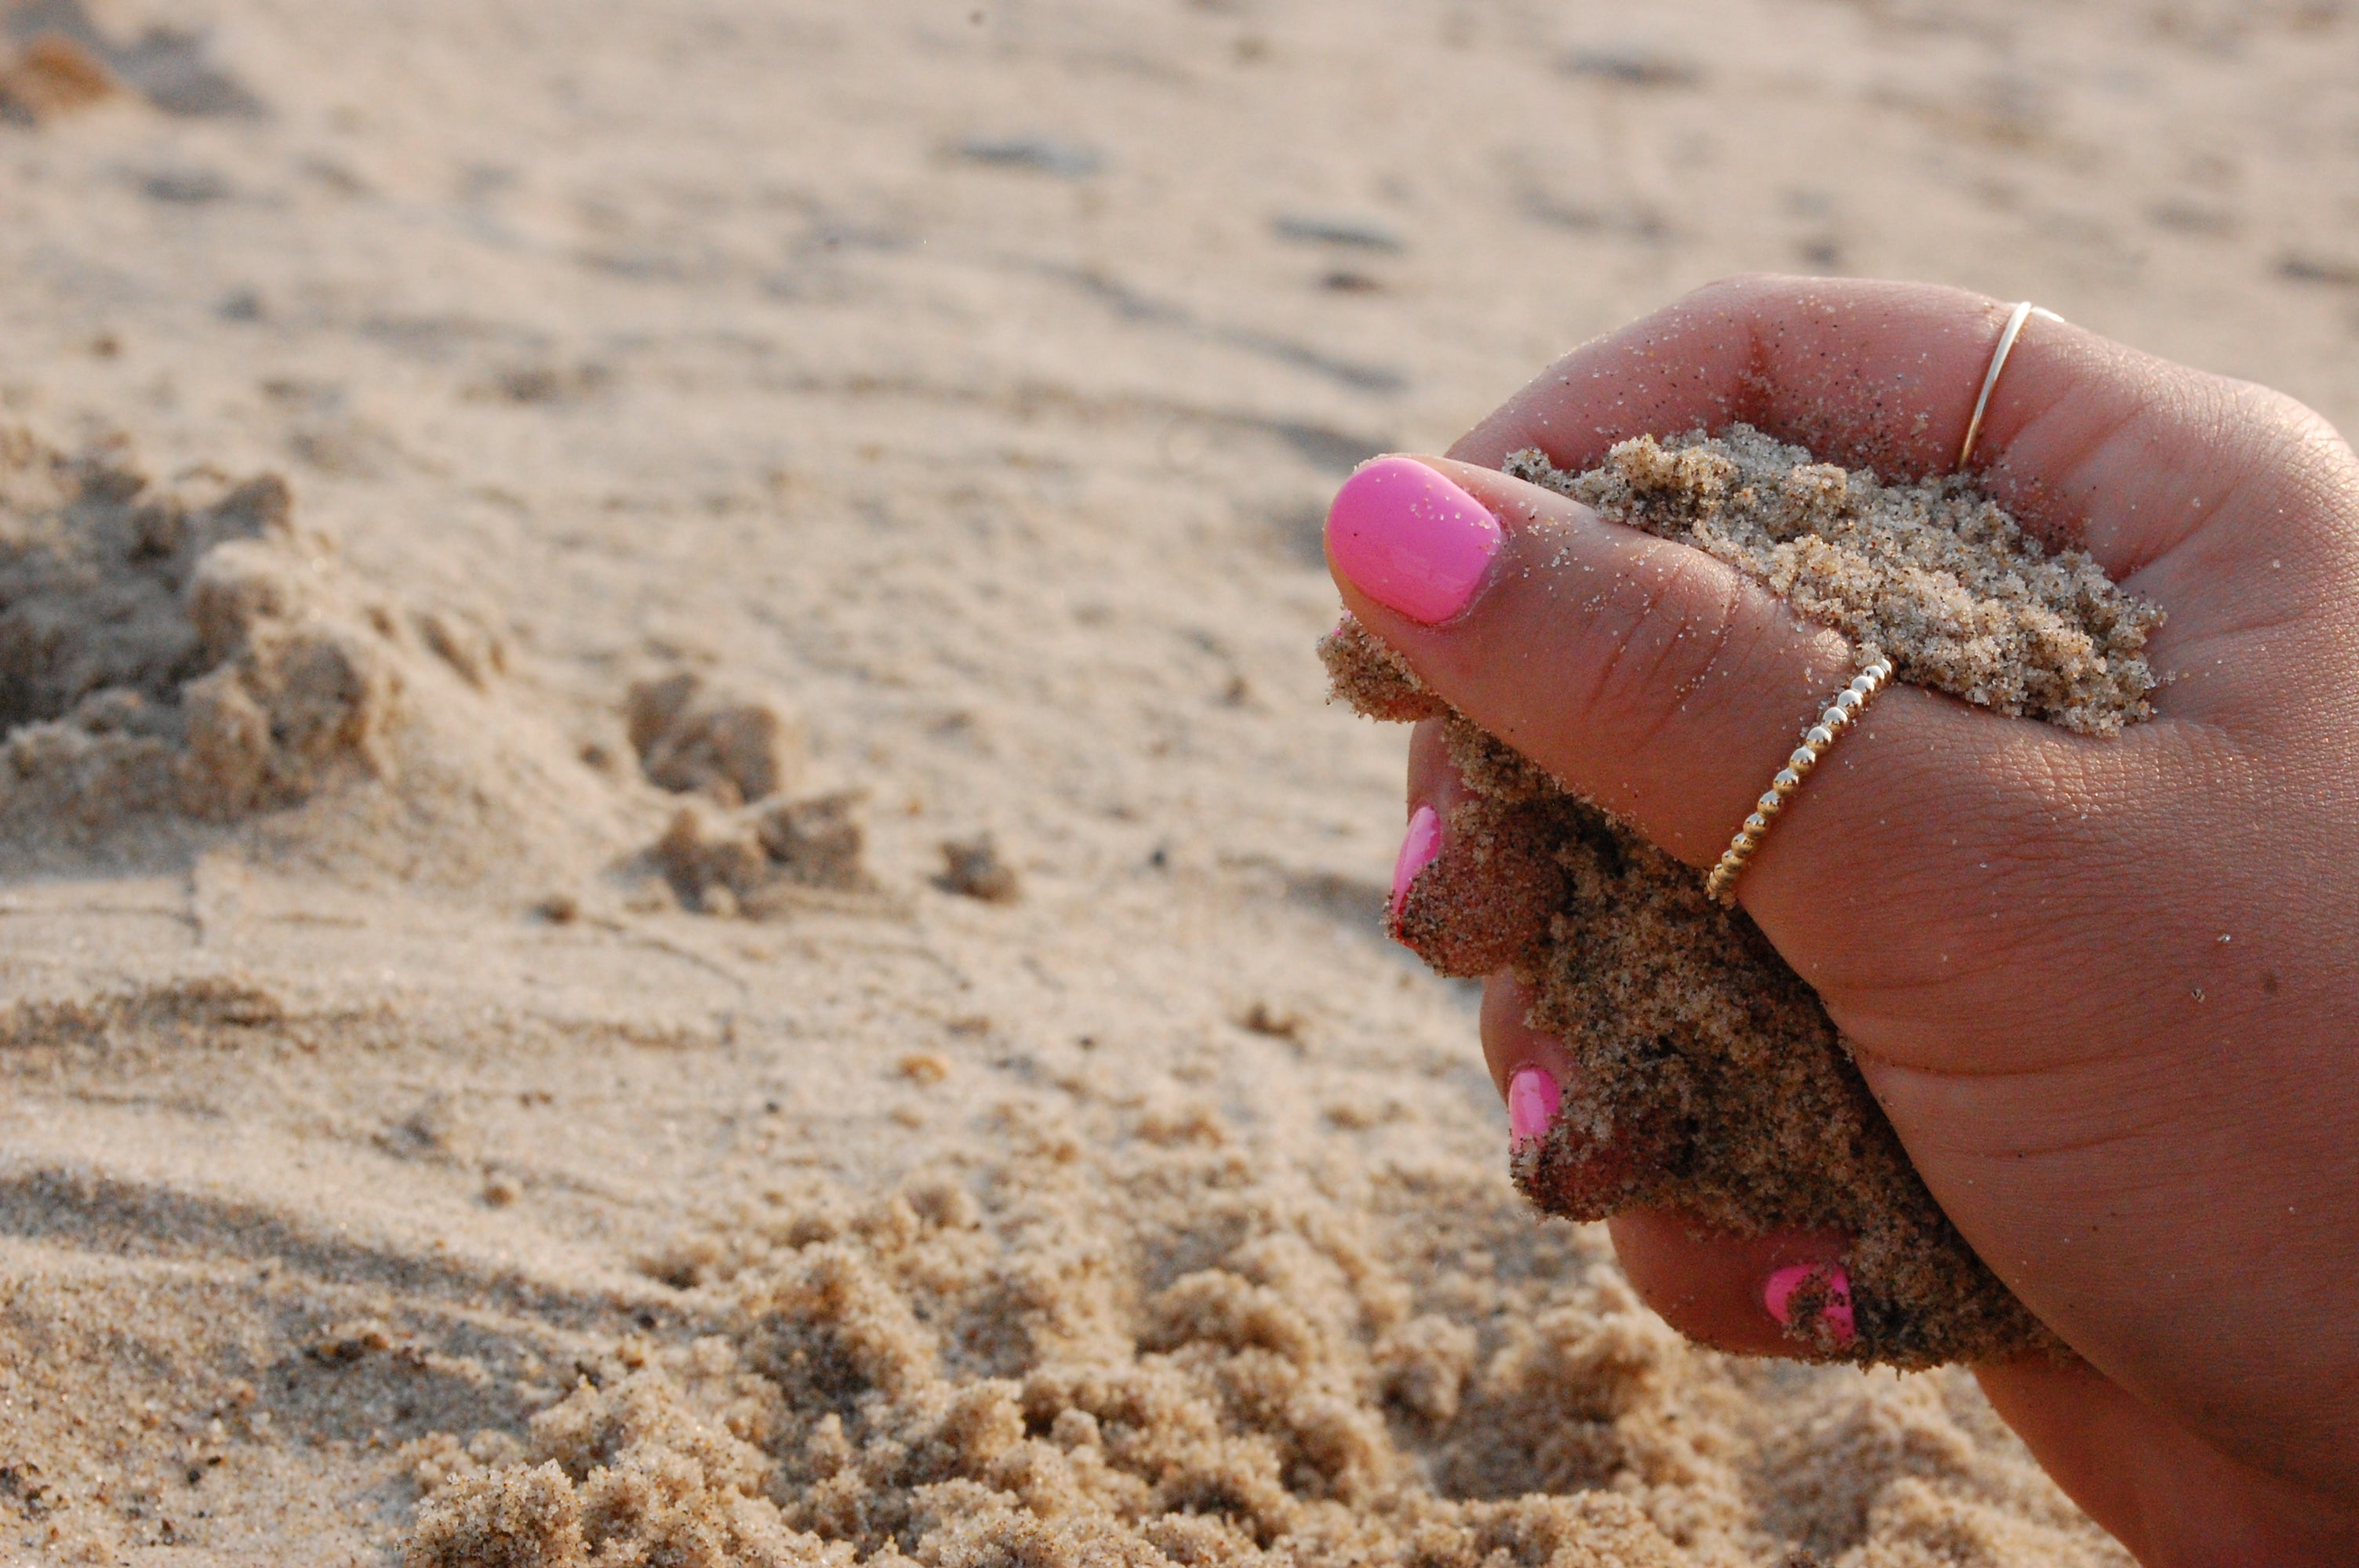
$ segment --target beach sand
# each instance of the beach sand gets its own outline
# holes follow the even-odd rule
[[[1399,738],[1328,707],[1310,643],[1334,621],[1317,522],[1342,475],[1379,449],[1439,449],[1562,349],[1715,276],[1748,266],[1929,277],[2039,302],[2141,348],[2283,387],[2343,424],[2359,412],[2359,229],[2344,111],[2359,24],[2332,6],[1707,0],[1654,7],[1229,2],[300,5],[289,0],[18,0],[0,74],[0,708],[10,767],[0,806],[0,1561],[205,1564],[606,1561],[761,1562],[902,1552],[928,1563],[1282,1561],[1582,1563],[2119,1563],[1952,1370],[1919,1376],[1729,1360],[1685,1346],[1630,1298],[1594,1229],[1536,1219],[1514,1192],[1466,987],[1433,979],[1378,931],[1401,816]]]

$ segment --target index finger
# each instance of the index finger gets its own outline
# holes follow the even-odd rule
[[[1564,356],[1450,449],[1452,458],[1495,469],[1510,452],[1537,446],[1560,469],[1592,468],[1617,440],[1745,423],[1830,460],[1905,482],[1951,471],[2010,306],[1972,292],[1925,284],[1749,276],[1715,284]],[[2277,502],[2331,454],[2303,448],[2341,445],[2321,419],[2281,395],[2156,359],[2062,321],[2036,317],[2026,325],[1989,399],[1973,464],[1976,482],[2049,546],[2085,547],[2116,581],[2125,581],[2210,524],[2284,515]],[[2198,484],[2186,460],[2203,458]]]

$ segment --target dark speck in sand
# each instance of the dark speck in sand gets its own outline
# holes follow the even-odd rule
[[[1386,226],[1370,220],[1323,216],[1281,215],[1273,220],[1273,231],[1279,238],[1300,243],[1342,246],[1387,253],[1399,253],[1407,247],[1402,237]]]
[[[80,0],[18,0],[17,4],[0,5],[0,33],[19,45],[45,36],[64,39],[93,54],[115,76],[164,113],[179,117],[260,118],[267,113],[265,104],[239,81],[210,61],[204,36],[199,33],[167,27],[151,27],[128,45],[118,45],[103,34]]]
[[[973,137],[960,144],[958,155],[966,161],[995,167],[1027,169],[1067,178],[1082,178],[1096,174],[1104,167],[1103,155],[1088,146],[1039,136],[1020,136],[1005,138]]]
[[[1701,84],[1704,73],[1694,62],[1645,49],[1625,48],[1577,50],[1564,57],[1559,67],[1565,74],[1646,88],[1689,88]]]
[[[1020,896],[1020,881],[1015,869],[1001,860],[993,838],[987,834],[970,840],[948,840],[941,845],[945,869],[934,883],[943,891],[987,903],[1010,903]]]
[[[142,190],[151,200],[170,203],[196,205],[221,201],[230,198],[232,191],[226,180],[217,174],[204,170],[172,170],[152,174],[143,182]]]
[[[2292,281],[2325,285],[2342,287],[2359,287],[2359,264],[2343,259],[2289,254],[2279,258],[2276,269],[2279,276]]]

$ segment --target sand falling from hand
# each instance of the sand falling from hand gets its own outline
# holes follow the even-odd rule
[[[2052,1348],[2054,1341],[1962,1240],[1915,1173],[1818,999],[1741,913],[1705,898],[1699,877],[1447,706],[1359,624],[1347,621],[1322,646],[1337,694],[1366,716],[1393,720],[1440,719],[1470,796],[1452,812],[1449,850],[1420,874],[1394,920],[1396,934],[1445,974],[1513,973],[1536,987],[1532,1023],[1566,1042],[1579,1073],[1549,1132],[1515,1156],[1517,1184],[1544,1211],[1590,1220],[1640,1206],[1676,1206],[1737,1234],[1828,1227],[1854,1237],[1847,1262],[1858,1336],[1838,1345],[1817,1314],[1797,1312],[1796,1356],[1920,1367]],[[1862,663],[1886,655],[1905,680],[1995,709],[2102,737],[2146,717],[2153,678],[2141,653],[2160,612],[2121,591],[2082,551],[2048,552],[1999,508],[1954,480],[1888,486],[1736,425],[1723,435],[1625,440],[1595,470],[1567,474],[1535,450],[1512,456],[1506,470],[1647,532],[1703,549],[1853,641]]]

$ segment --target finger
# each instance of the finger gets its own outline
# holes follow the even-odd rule
[[[1646,1202],[1684,1152],[1681,1130],[1666,1119],[1634,1121],[1597,1098],[1590,1079],[1560,1040],[1530,1025],[1533,989],[1511,976],[1495,976],[1484,986],[1481,1033],[1486,1063],[1509,1111],[1511,1151],[1517,1186],[1543,1211],[1577,1221],[1604,1218]]]
[[[1339,494],[1328,528],[1337,579],[1351,611],[1464,717],[1698,871],[1716,860],[1810,723],[1853,673],[1849,647],[1706,553],[1621,526],[1556,493],[1467,464],[1393,458],[1367,466]],[[2136,1000],[2135,1017],[2088,987],[2027,983],[2120,960],[2124,929],[2104,905],[2113,886],[2088,866],[2149,860],[2153,816],[2114,809],[2126,801],[2169,799],[2169,781],[2221,772],[2201,756],[2219,742],[2197,728],[2158,720],[2101,741],[1896,684],[1862,712],[1784,808],[1736,887],[1745,909],[1854,1041],[1872,1038],[1890,1061],[2013,1072],[2166,1014],[2184,998],[2164,986]],[[2169,956],[2202,947],[2196,910],[2177,925],[2168,911],[2136,935]],[[1377,597],[1404,582],[1458,592],[1455,608],[1425,597],[1413,615]],[[1420,530],[1457,531],[1436,572],[1415,575]],[[2250,785],[2231,776],[2212,792],[2207,809]],[[2000,903],[2038,918],[1998,920]]]
[[[1481,1017],[1485,1064],[1510,1112],[1510,1137],[1517,1150],[1519,1184],[1548,1211],[1578,1219],[1605,1215],[1627,1276],[1645,1302],[1689,1337],[1727,1350],[1760,1355],[1838,1354],[1855,1334],[1843,1261],[1847,1239],[1834,1232],[1782,1231],[1747,1238],[1710,1232],[1693,1218],[1669,1208],[1626,1208],[1629,1195],[1647,1186],[1670,1151],[1661,1130],[1607,1126],[1602,1133],[1585,1077],[1561,1041],[1530,1025],[1531,987],[1502,976],[1486,984]],[[1531,1156],[1554,1123],[1549,1156],[1536,1183]]]
[[[1468,789],[1451,759],[1446,721],[1428,719],[1412,730],[1408,823],[1396,864],[1388,905],[1387,930],[1442,974],[1478,979],[1511,967],[1538,947],[1562,894],[1561,879],[1534,809],[1488,799]]]
[[[1884,1063],[1940,1072],[2014,1073],[2060,1065],[2170,1023],[2188,1002],[2182,975],[2216,948],[2201,901],[2176,901],[2127,925],[2114,909],[2119,883],[2089,869],[2171,864],[2172,815],[2153,802],[2200,803],[2216,836],[2237,829],[2234,810],[2268,798],[2213,728],[2158,719],[2104,741],[1999,716],[1913,687],[1891,687],[1862,713],[1786,806],[1736,886],[1739,900],[1854,1043],[1868,1043]],[[1330,513],[1327,545],[1348,607],[1460,713],[1698,871],[1718,857],[1811,720],[1851,673],[1845,645],[1707,554],[1616,525],[1552,492],[1457,462],[1386,458],[1358,471]],[[1461,532],[1441,581],[1463,592],[1454,613],[1409,615],[1367,591],[1361,575],[1389,590],[1385,557],[1367,545],[1386,525]],[[2154,982],[2131,995],[2087,990],[2081,975],[2122,969],[2130,945]]]
[[[1498,1092],[1513,1109],[1516,1098],[1511,1089],[1519,1073],[1539,1071],[1549,1080],[1547,1087],[1538,1092],[1537,1099],[1554,1108],[1568,1087],[1578,1098],[1585,1087],[1562,1041],[1535,1028],[1526,1022],[1535,995],[1529,984],[1501,975],[1485,983],[1480,1014],[1480,1033],[1486,1066]],[[1511,1138],[1520,1141],[1538,1136],[1547,1123],[1511,1119]]]
[[[1412,813],[1419,805],[1430,805],[1463,793],[1450,760],[1444,721],[1430,719],[1420,720],[1411,729],[1407,772],[1408,797]]]
[[[1762,1355],[1840,1354],[1856,1336],[1844,1261],[1848,1239],[1838,1233],[1786,1230],[1746,1238],[1710,1231],[1691,1217],[1672,1208],[1631,1206],[1632,1197],[1658,1178],[1659,1152],[1642,1130],[1614,1128],[1600,1138],[1582,1130],[1586,1080],[1558,1043],[1522,1022],[1527,994],[1511,983],[1494,981],[1485,992],[1484,1038],[1486,1062],[1508,1105],[1519,1187],[1544,1211],[1574,1219],[1605,1218],[1626,1276],[1644,1302],[1690,1339],[1724,1350]]]
[[[1947,471],[1955,460],[1978,385],[2009,308],[1984,296],[1922,284],[1755,276],[1723,279],[1563,356],[1455,445],[1450,456],[1493,468],[1514,450],[1537,446],[1562,467],[1593,467],[1614,443],[1642,434],[1666,435],[1742,421],[1832,460],[1909,479]],[[1979,449],[1985,460],[2006,454],[2026,389],[2017,375],[1986,414]],[[2012,360],[2031,361],[2030,341],[2046,337],[2048,322],[2029,323]]]
[[[1746,1238],[1711,1231],[1692,1217],[1670,1208],[1632,1210],[1607,1222],[1625,1275],[1645,1303],[1688,1338],[1730,1352],[1768,1356],[1839,1356],[1856,1337],[1843,1259],[1848,1240],[1838,1233],[1788,1231]]]
[[[1511,452],[1536,445],[1564,469],[1593,467],[1618,439],[1746,423],[1828,460],[1904,481],[1951,472],[2009,307],[1988,297],[1936,285],[1750,276],[1720,282],[1563,357],[1451,449],[1451,457],[1495,468]],[[1986,409],[1973,463],[1977,482],[2038,535],[2088,548],[2116,581],[2130,579],[2212,523],[2296,547],[2312,507],[2287,503],[2318,494],[2321,473],[2349,462],[2349,453],[2322,419],[2280,395],[2161,361],[2063,322],[2034,316],[2013,346]],[[2245,535],[2238,546],[2248,560],[2256,540]]]
[[[1347,606],[1376,636],[1405,657],[1429,687],[1473,721],[1588,798],[1632,821],[1647,838],[1694,866],[1713,860],[1825,698],[1853,674],[1853,652],[1837,633],[1802,622],[1777,600],[1704,552],[1616,524],[1555,493],[1463,463],[1386,459],[1364,470],[1340,492],[1329,523],[1330,552]],[[1466,535],[1492,528],[1480,577],[1470,577],[1455,557],[1467,553],[1462,541],[1429,537],[1462,518]],[[1451,568],[1466,580],[1461,604],[1418,595]]]
[[[1997,1412],[2024,1441],[2048,1475],[2142,1562],[2315,1563],[2346,1563],[2349,1542],[2359,1539],[2359,1515],[2332,1506],[2294,1484],[2266,1475],[2223,1455],[2084,1364],[2039,1358],[1977,1368],[1977,1379]]]

